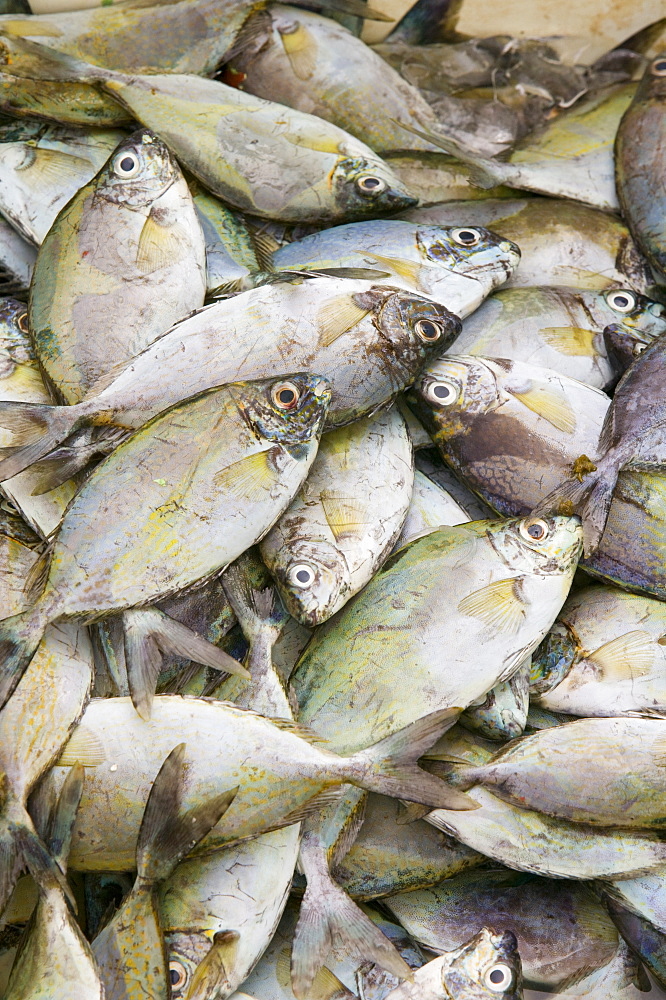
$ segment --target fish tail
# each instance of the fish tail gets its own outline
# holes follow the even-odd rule
[[[440,710],[418,720],[372,746],[346,759],[349,781],[373,792],[410,801],[417,802],[436,808],[467,810],[479,808],[475,802],[434,775],[421,769],[416,762],[456,721],[460,713],[460,708]]]
[[[605,528],[619,470],[600,462],[593,477],[587,475],[584,481],[568,480],[560,485],[541,501],[534,513],[555,511],[560,514],[578,515],[583,522],[584,553],[587,558],[594,553],[599,545]]]
[[[0,709],[5,705],[19,683],[41,641],[46,624],[38,607],[33,607],[23,612],[0,621]]]
[[[221,671],[250,679],[250,674],[239,662],[183,624],[155,608],[129,610],[123,613],[125,655],[129,687],[132,701],[140,716],[146,720],[150,718],[153,698],[162,662],[162,655],[167,653],[186,658]]]
[[[30,466],[44,458],[68,437],[76,428],[80,417],[76,406],[56,406],[3,400],[0,404],[0,428],[10,432],[12,443],[9,447],[5,446],[0,450],[9,454],[0,461],[0,482],[10,479]]]
[[[114,76],[122,75],[91,64],[46,45],[23,37],[23,30],[19,25],[18,32],[11,22],[0,23],[0,35],[6,38],[6,45],[10,53],[39,60],[41,79],[65,82],[99,82]]]
[[[187,744],[181,743],[174,748],[163,763],[152,785],[146,805],[137,843],[137,868],[139,877],[146,883],[154,884],[168,877],[179,862],[215,826],[234,799],[238,788],[226,791],[183,813],[180,808],[182,800],[185,771],[184,758]]]
[[[303,838],[300,856],[301,865],[307,880],[307,887],[301,903],[300,912],[292,946],[291,969],[292,991],[299,1000],[305,1000],[311,993],[313,983],[334,945],[342,945],[350,955],[362,962],[371,961],[401,979],[412,979],[412,971],[392,943],[334,880],[330,874],[326,850],[315,836],[306,833]]]
[[[63,891],[71,904],[75,905],[73,895],[63,872],[35,830],[32,820],[24,806],[13,796],[6,801],[0,820],[0,914],[4,910],[18,879],[20,873],[26,866],[38,885],[44,889],[57,887]]]
[[[477,154],[458,141],[454,136],[447,133],[441,125],[436,128],[419,128],[398,119],[391,119],[394,124],[439,148],[467,165],[469,169],[470,176],[475,186],[486,189],[496,186],[499,180],[498,174],[502,169],[503,164],[499,161],[495,161]]]

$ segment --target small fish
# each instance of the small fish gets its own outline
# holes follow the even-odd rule
[[[330,380],[334,397],[327,418],[329,428],[341,426],[374,411],[411,383],[426,361],[451,343],[461,328],[459,318],[440,305],[420,296],[366,281],[325,277],[259,287],[203,309],[176,326],[117,372],[112,372],[80,404],[63,407],[28,407],[0,403],[0,427],[13,425],[12,445],[27,444],[0,462],[0,480],[12,476],[46,456],[81,427],[112,425],[107,432],[118,435],[118,428],[139,428],[170,405],[197,393],[228,382],[273,376],[278,372],[291,373],[301,365],[314,368]],[[73,453],[68,475],[78,466]],[[166,370],[171,374],[167,383],[163,377]]]
[[[293,498],[313,462],[330,395],[328,383],[317,376],[297,375],[290,380],[234,384],[202,394],[166,411],[123,443],[90,476],[71,504],[35,578],[33,606],[25,612],[0,623],[0,647],[3,652],[2,697],[5,702],[18,682],[48,623],[66,616],[93,619],[112,611],[125,611],[125,645],[131,693],[140,712],[147,716],[161,660],[160,649],[201,658],[202,662],[232,672],[246,673],[240,664],[184,626],[147,606],[217,572],[262,537]]]
[[[664,684],[666,653],[662,640],[666,634],[666,609],[661,601],[630,594],[610,586],[595,585],[582,588],[569,597],[551,631],[532,658],[530,686],[532,701],[549,710],[587,717],[626,715],[642,711],[656,714],[666,712],[666,688]]]
[[[92,948],[104,984],[106,1000],[165,1000],[171,993],[157,894],[158,884],[166,879],[178,864],[218,822],[232,803],[236,793],[235,788],[212,797],[203,804],[183,811],[185,743],[181,743],[170,752],[157,774],[149,793],[137,839],[137,879],[121,906],[93,941]]]
[[[466,709],[460,719],[461,725],[478,732],[487,739],[503,741],[521,736],[526,726],[530,698],[529,681],[531,657],[527,657],[510,678],[494,686],[481,704],[475,704]]]
[[[70,126],[50,125],[44,122],[14,120],[9,124],[0,125],[0,211],[25,239],[37,246],[41,244],[59,212],[79,189],[88,183],[104,164],[115,148],[124,139],[124,133],[117,130],[86,130]]]
[[[563,199],[532,197],[523,200],[491,199],[456,201],[411,210],[402,216],[418,225],[457,226],[464,219],[466,225],[487,227],[506,239],[514,240],[521,247],[521,263],[506,282],[507,287],[550,286],[569,286],[590,290],[602,290],[615,287],[626,288],[648,295],[656,287],[649,267],[633,240],[626,225],[614,215]]]
[[[487,763],[458,769],[459,785],[466,788],[478,785],[507,801],[552,817],[591,826],[637,829],[659,829],[664,826],[663,799],[666,782],[664,751],[666,747],[666,720],[648,718],[578,719],[564,726],[543,730],[501,750]]]
[[[666,53],[661,52],[651,60],[630,105],[623,116],[618,129],[615,149],[617,186],[622,212],[636,241],[650,263],[660,283],[666,282],[666,228],[664,224],[664,170],[660,151],[666,136],[664,109],[666,104]]]
[[[151,132],[142,128],[123,140],[96,176],[75,194],[60,213],[40,246],[31,286],[30,327],[39,361],[62,397],[70,404],[79,402],[89,389],[114,366],[126,363],[179,320],[203,305],[206,286],[204,237],[186,181],[165,145]]]
[[[397,408],[391,407],[323,436],[315,462],[299,495],[261,543],[261,555],[277,581],[278,590],[287,609],[302,624],[312,627],[327,620],[370,580],[392,549],[405,517],[410,500],[413,482],[412,448],[403,418]]]
[[[487,230],[468,227],[413,226],[409,223],[396,220],[374,220],[331,228],[285,245],[273,255],[273,266],[278,269],[318,269],[322,267],[376,266],[388,271],[387,283],[401,285],[437,300],[463,319],[476,309],[490,292],[509,279],[518,265],[521,253],[518,245]]]
[[[612,324],[618,335],[624,334],[632,345],[645,345],[666,330],[666,311],[662,305],[625,288],[602,292],[560,287],[502,288],[485,302],[464,324],[462,333],[448,353],[504,358],[542,366],[601,389],[607,389],[617,381],[616,367],[607,354],[607,329]]]

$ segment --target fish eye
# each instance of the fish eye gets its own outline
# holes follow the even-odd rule
[[[440,379],[430,379],[423,387],[424,394],[429,401],[434,403],[439,406],[449,406],[454,404],[458,400],[460,393],[459,386],[451,380],[442,378]]]
[[[522,521],[519,526],[519,531],[522,537],[527,541],[533,541],[542,542],[547,538],[550,532],[548,524],[543,520],[539,518],[530,518]]]
[[[187,970],[183,964],[180,961],[172,959],[169,963],[169,979],[172,991],[178,990],[182,990],[186,983],[188,978]]]
[[[28,313],[24,311],[17,319],[17,325],[19,330],[23,333],[29,333],[28,317]]]
[[[662,77],[666,76],[666,58],[662,57],[659,57],[652,62],[651,71],[652,75]]]
[[[485,972],[484,977],[484,984],[490,991],[499,993],[504,991],[510,986],[513,979],[513,971],[509,966],[503,963],[497,963]]]
[[[638,342],[634,345],[632,354],[636,357],[645,351],[648,345],[642,342]]]
[[[113,169],[116,175],[125,179],[133,177],[138,173],[140,166],[140,162],[138,157],[135,153],[127,151],[120,154],[116,157],[113,163]]]
[[[434,321],[422,319],[416,322],[414,329],[420,339],[426,342],[435,342],[442,336],[442,326]]]
[[[370,175],[365,175],[358,178],[356,183],[362,194],[375,194],[383,192],[387,186],[386,182],[381,178]]]
[[[279,409],[287,411],[292,410],[297,406],[300,396],[299,390],[295,384],[291,382],[280,382],[272,388],[271,395],[273,402]]]
[[[306,563],[297,563],[290,567],[287,574],[287,580],[289,584],[297,588],[302,589],[306,588],[314,582],[316,574],[313,568]]]
[[[460,228],[453,230],[451,235],[452,239],[461,246],[468,247],[474,246],[480,242],[481,238],[481,234],[478,230],[470,228]]]
[[[625,313],[629,312],[636,307],[636,297],[632,292],[622,289],[623,290],[614,291],[607,294],[606,299],[611,308],[618,312]]]

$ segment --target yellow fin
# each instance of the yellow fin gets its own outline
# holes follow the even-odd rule
[[[275,969],[276,979],[282,988],[291,991],[291,974],[290,970],[291,950],[288,946],[281,950],[277,958]]]
[[[34,150],[34,158],[24,169],[30,172],[31,177],[40,178],[40,183],[46,186],[59,186],[64,183],[71,183],[73,176],[80,175],[82,171],[90,173],[91,163],[85,158],[51,149],[38,147]]]
[[[85,767],[91,767],[101,765],[106,759],[104,749],[98,737],[84,725],[79,725],[74,731],[70,739],[56,762],[57,766],[72,766],[78,763]]]
[[[218,472],[214,478],[214,485],[223,490],[230,496],[253,502],[264,498],[267,490],[273,485],[276,479],[275,471],[271,463],[271,450],[258,452],[241,459]]]
[[[212,947],[197,967],[188,988],[188,996],[207,997],[212,995],[224,985],[231,987],[229,974],[236,961],[240,934],[236,931],[224,931],[219,931],[214,935]]]
[[[183,256],[183,244],[188,245],[187,233],[181,225],[177,224],[166,226],[159,223],[151,211],[146,219],[140,236],[136,261],[137,267],[142,273],[147,274],[179,262]]]
[[[288,732],[304,740],[304,741],[314,745],[328,742],[328,740],[317,733],[309,727],[290,719],[270,718],[271,723],[283,731]]]
[[[27,19],[15,19],[0,22],[0,34],[10,35],[16,37],[62,37],[63,31],[55,25],[36,19]]]
[[[357,534],[357,528],[362,528],[371,522],[368,509],[366,505],[352,497],[341,496],[332,491],[325,490],[320,493],[320,501],[328,524],[337,542],[344,537]]]
[[[604,942],[610,945],[616,945],[618,937],[616,928],[605,909],[593,898],[586,899],[584,898],[576,902],[574,909],[576,922],[586,933],[591,940]]]
[[[605,679],[618,681],[642,676],[649,672],[653,666],[655,656],[654,639],[648,632],[636,629],[606,643],[585,657],[588,661],[600,669]]]
[[[540,331],[542,339],[551,347],[566,356],[583,356],[594,357],[598,356],[598,352],[593,345],[593,340],[596,335],[595,331],[574,327],[547,327]]]
[[[341,140],[338,134],[331,135],[322,127],[321,131],[316,129],[314,124],[301,132],[297,131],[287,131],[280,133],[280,137],[290,142],[294,145],[304,147],[316,152],[340,155],[339,147]],[[277,121],[276,125],[284,124],[284,121]]]
[[[458,604],[458,610],[463,614],[477,618],[498,631],[511,634],[518,631],[524,620],[526,613],[525,606],[520,595],[521,578],[510,578],[497,581],[470,594]]]
[[[313,75],[317,66],[317,43],[312,34],[304,27],[300,23],[296,22],[295,30],[289,31],[279,31],[283,47],[294,75],[300,80],[309,80]]]
[[[359,307],[353,300],[352,296],[347,294],[328,301],[319,311],[317,318],[317,323],[319,331],[319,338],[321,346],[328,347],[340,337],[351,330],[367,316],[370,310]]]
[[[522,393],[509,389],[508,391],[525,406],[560,430],[569,434],[573,433],[576,427],[576,417],[570,404],[564,396],[550,389],[538,387],[528,389]]]
[[[423,265],[417,262],[406,259],[389,257],[366,251],[362,251],[364,257],[374,260],[388,270],[398,275],[413,284],[419,286],[419,278]]]
[[[308,991],[308,1000],[334,1000],[334,998],[350,997],[354,996],[334,974],[327,967],[322,967],[317,973],[313,982]],[[279,985],[291,995],[291,950],[288,946],[280,951],[275,964],[275,975]]]

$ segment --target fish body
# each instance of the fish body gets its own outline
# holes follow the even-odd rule
[[[209,306],[178,324],[128,364],[115,378],[110,374],[107,389],[100,385],[82,404],[33,411],[38,425],[48,428],[38,447],[12,454],[0,467],[0,479],[14,474],[48,454],[80,427],[111,424],[110,432],[118,434],[117,428],[138,428],[167,407],[197,393],[228,382],[294,372],[300,364],[329,378],[333,391],[333,405],[328,414],[328,428],[339,427],[378,409],[411,382],[428,359],[451,343],[461,327],[459,319],[442,306],[420,296],[358,280],[319,278],[304,282],[266,285]],[[17,405],[0,406],[6,426],[5,413]],[[19,422],[19,440],[26,430]]]
[[[206,288],[210,292],[229,282],[245,278],[252,272],[260,270],[255,250],[247,227],[240,215],[230,209],[220,201],[196,185],[190,185],[206,244]]]
[[[424,128],[436,126],[437,119],[418,89],[404,79],[376,53],[340,24],[314,13],[276,3],[246,23],[244,30],[250,34],[250,43],[245,50],[237,38],[232,64],[234,71],[244,73],[243,90],[317,116],[340,126],[379,153],[403,149],[434,150],[434,146],[402,129],[395,121],[402,119]]]
[[[564,475],[571,475],[574,460],[584,452],[593,463],[597,455],[598,439],[610,402],[605,393],[558,373],[522,362],[501,359],[448,355],[431,364],[419,378],[406,398],[429,431],[444,458],[474,491],[478,493],[495,509],[506,515],[533,510]]]
[[[110,129],[85,130],[70,126],[53,125],[45,123],[16,120],[2,126],[0,137],[0,211],[25,239],[37,246],[41,244],[59,212],[79,189],[88,183],[104,164],[124,135],[122,131]]]
[[[364,589],[333,620],[317,630],[296,667],[291,681],[300,705],[299,718],[323,734],[342,753],[365,746],[436,707],[461,710],[486,693],[498,680],[510,677],[553,620],[567,592],[579,552],[580,527],[575,520],[555,518],[535,531],[543,540],[531,539],[528,521],[480,522],[440,529],[415,540],[393,555]],[[409,672],[409,698],[405,698],[401,678]],[[412,627],[416,616],[420,624],[418,631]]]
[[[132,117],[109,96],[101,93],[89,84],[35,79],[0,72],[0,111],[22,118],[44,120],[64,125],[103,128],[119,128],[132,125]]]
[[[392,168],[414,196],[418,198],[421,206],[438,205],[442,202],[482,199],[513,198],[516,191],[501,185],[490,188],[476,186],[473,168],[441,152],[415,151],[400,152],[386,154]]]
[[[147,605],[212,576],[257,541],[266,532],[295,494],[313,461],[330,394],[328,384],[317,376],[295,376],[288,382],[236,383],[193,398],[159,416],[118,447],[92,474],[70,505],[44,562],[43,591],[26,615],[5,620],[0,628],[6,656],[4,663],[5,698],[18,678],[48,621],[79,616],[94,619],[108,613]]]
[[[501,750],[487,763],[464,771],[464,783],[483,784],[485,789],[516,805],[571,822],[603,827],[658,829],[665,824],[663,801],[666,778],[662,758],[666,734],[666,722],[660,719],[640,718],[578,719],[564,726],[543,730]]]
[[[520,200],[496,199],[457,201],[410,210],[402,216],[415,224],[455,226],[462,220],[467,225],[488,227],[506,239],[514,239],[521,249],[521,264],[507,281],[507,287],[544,286],[569,286],[591,290],[602,290],[615,287],[628,287],[640,293],[649,294],[655,279],[633,240],[626,225],[613,215],[566,199],[532,197]]]
[[[239,786],[239,791],[223,820],[200,845],[196,853],[204,853],[294,823],[312,798],[345,782],[360,783],[373,790],[408,796],[447,798],[448,790],[444,783],[416,767],[415,760],[448,724],[439,712],[413,729],[410,749],[403,746],[396,759],[386,745],[350,758],[341,758],[301,738],[298,724],[269,720],[227,703],[169,695],[155,697],[151,720],[140,719],[129,698],[93,699],[58,763],[79,760],[88,762],[88,778],[77,821],[70,864],[72,869],[98,871],[130,871],[147,794],[163,758],[186,733],[189,750],[185,758],[190,768],[182,806],[188,808],[223,790]],[[61,778],[56,767],[51,779],[57,784]],[[383,774],[390,767],[393,778]]]
[[[369,581],[392,549],[405,517],[413,486],[413,465],[411,444],[402,416],[395,406],[324,435],[317,457],[301,492],[261,543],[262,558],[276,578],[278,589],[286,608],[305,626],[315,626],[328,619]]]
[[[538,704],[553,711],[588,717],[607,717],[643,711],[658,713],[666,710],[666,691],[663,684],[665,654],[661,641],[666,632],[666,610],[662,602],[625,592],[614,587],[596,585],[582,588],[568,598],[552,631],[532,657],[531,680],[531,697]]]
[[[635,94],[620,123],[616,141],[616,174],[618,191],[622,212],[638,244],[649,261],[660,283],[666,282],[666,228],[664,224],[664,171],[662,159],[663,147],[666,140],[666,56],[663,52],[652,59]]]
[[[520,259],[520,249],[516,244],[504,239],[485,229],[429,226],[416,226],[397,220],[374,220],[327,229],[284,246],[273,254],[273,265],[278,269],[316,269],[324,267],[379,267],[389,272],[386,283],[396,283],[439,301],[463,319],[476,309],[491,291],[510,279]]]
[[[162,142],[149,130],[138,130],[121,143],[99,173],[72,198],[58,216],[39,249],[31,290],[30,328],[40,362],[66,402],[79,402],[88,390],[115,365],[126,363],[176,322],[203,305],[206,285],[204,237],[185,178]]]
[[[390,896],[384,900],[384,905],[422,946],[438,953],[453,951],[487,924],[511,931],[517,938],[525,983],[529,988],[553,991],[581,972],[602,967],[613,958],[618,944],[618,935],[612,921],[589,887],[575,881],[547,880],[506,870],[472,870],[457,875],[429,888]]]
[[[603,390],[616,381],[616,369],[608,355],[605,338],[605,329],[613,323],[617,336],[624,335],[630,344],[644,346],[666,330],[666,312],[662,305],[627,289],[614,289],[604,293],[561,287],[500,289],[466,320],[463,331],[448,353],[511,359],[548,368]]]
[[[36,252],[34,247],[20,236],[12,226],[0,217],[0,293],[4,296],[20,295],[26,296],[33,270],[36,257]]]
[[[414,538],[431,529],[447,524],[452,526],[470,521],[471,519],[463,508],[452,496],[417,469],[414,474],[413,490],[409,508],[399,537],[394,547],[396,551]]]

